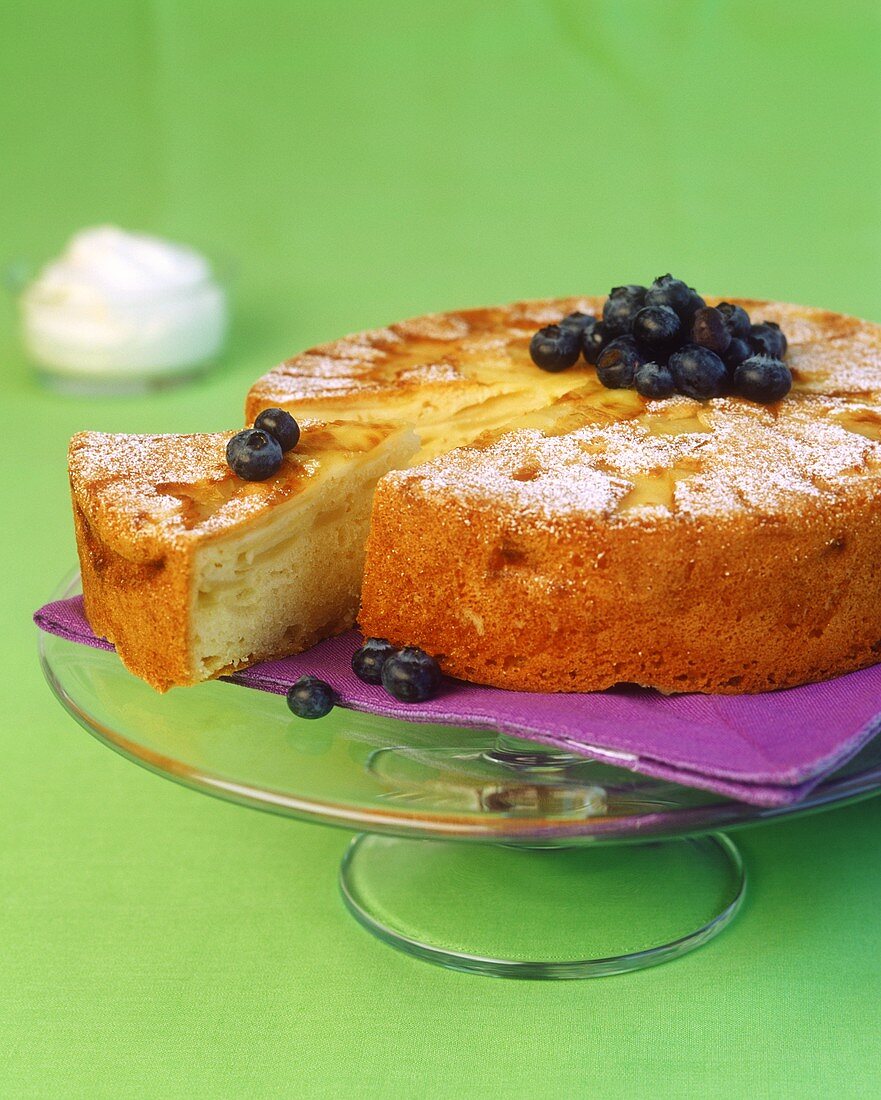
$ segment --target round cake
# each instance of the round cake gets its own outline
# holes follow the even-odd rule
[[[424,648],[454,677],[500,687],[533,691],[591,691],[629,682],[669,692],[758,692],[827,678],[881,661],[881,327],[837,313],[770,302],[731,299],[757,320],[777,322],[788,338],[793,391],[775,404],[763,405],[739,397],[646,399],[630,389],[605,389],[588,365],[571,369],[569,391],[484,433],[473,442],[381,479],[374,501],[359,622],[365,634]],[[506,358],[521,377],[535,326],[554,323],[573,310],[601,312],[603,298],[567,299],[433,317],[422,326],[444,336],[439,357],[453,375],[461,357],[471,362],[475,346],[492,347],[494,378]],[[426,378],[436,363],[419,363]]]

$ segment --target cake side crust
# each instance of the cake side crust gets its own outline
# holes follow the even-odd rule
[[[804,512],[796,525],[788,515],[613,525],[583,517],[565,517],[553,528],[515,524],[503,513],[470,508],[423,493],[417,485],[386,482],[375,497],[359,625],[366,635],[387,636],[394,644],[418,645],[437,656],[445,672],[473,682],[526,691],[598,691],[626,681],[672,693],[686,690],[717,693],[759,692],[832,677],[881,660],[880,581],[876,564],[881,554],[881,514],[858,488],[830,512],[820,507]]]
[[[120,554],[95,533],[75,494],[73,498],[74,524],[82,582],[85,615],[94,633],[112,642],[126,667],[161,692],[176,684],[192,684],[198,680],[188,645],[191,608],[190,583],[192,552],[187,548],[146,561],[133,561]]]

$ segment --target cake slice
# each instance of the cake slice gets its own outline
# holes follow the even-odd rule
[[[358,604],[371,502],[377,480],[391,469],[407,464],[419,444],[411,430],[383,423],[305,422],[297,448],[285,454],[279,473],[263,482],[240,480],[227,465],[225,447],[233,432],[192,435],[126,435],[83,432],[73,437],[69,451],[69,470],[86,614],[95,633],[112,641],[126,667],[160,691],[209,679],[262,660],[295,653],[352,625]]]

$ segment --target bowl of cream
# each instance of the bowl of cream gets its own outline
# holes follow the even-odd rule
[[[72,238],[60,257],[45,265],[19,294],[23,346],[45,380],[58,388],[79,393],[136,392],[179,381],[210,366],[217,359],[226,339],[229,312],[226,290],[205,257],[191,247],[110,226],[83,229]]]

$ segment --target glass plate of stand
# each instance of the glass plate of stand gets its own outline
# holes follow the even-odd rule
[[[752,806],[487,731],[408,722],[337,708],[319,722],[296,719],[282,697],[217,680],[161,695],[128,672],[114,654],[40,632],[38,651],[47,682],[62,705],[87,731],[129,760],[187,787],[248,807],[356,831],[339,870],[342,899],[359,922],[380,939],[412,955],[451,968],[495,976],[529,978],[583,978],[620,973],[667,961],[704,944],[729,924],[745,897],[746,869],[729,832],[745,826],[846,804],[881,791],[881,737],[794,806],[772,808]],[[82,591],[76,573],[52,597],[63,600]]]

